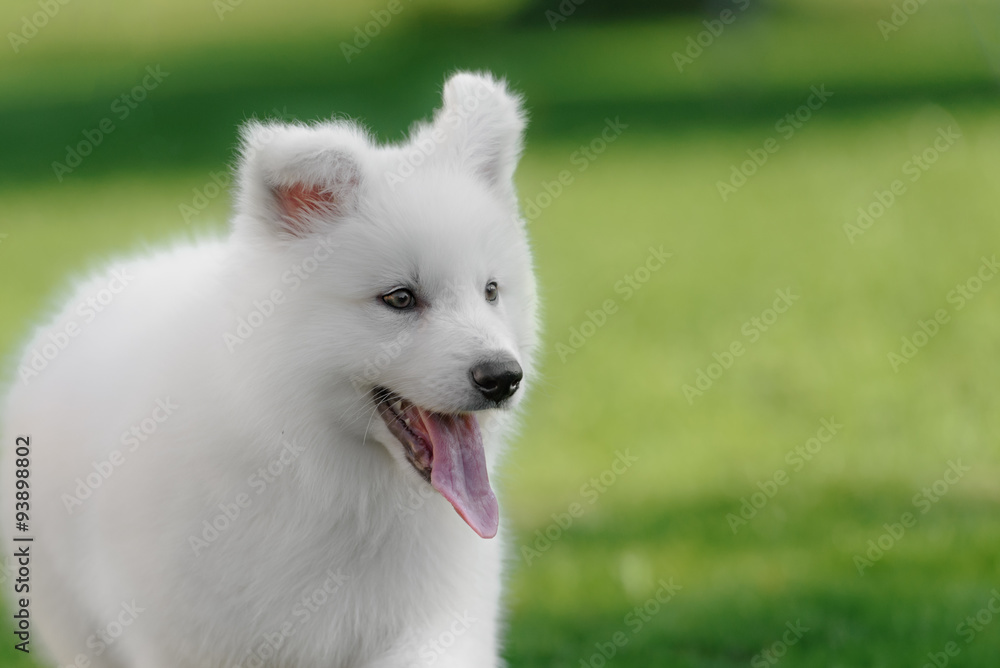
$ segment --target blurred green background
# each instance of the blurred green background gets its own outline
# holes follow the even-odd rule
[[[70,279],[115,254],[225,226],[229,194],[200,200],[214,174],[232,162],[237,126],[251,116],[312,120],[336,114],[362,119],[382,140],[400,140],[411,122],[432,113],[445,75],[456,68],[489,69],[526,95],[531,121],[517,182],[530,222],[545,310],[544,378],[535,387],[525,425],[500,482],[512,535],[507,658],[512,668],[603,666],[942,666],[995,666],[1000,652],[1000,546],[1000,400],[1000,287],[990,263],[1000,248],[1000,5],[993,1],[771,0],[606,3],[410,0],[348,60],[343,49],[389,3],[235,0],[3,2],[0,11],[6,43],[0,50],[0,345],[11,377],[19,345]],[[52,166],[108,116],[116,126],[73,171],[58,178]],[[170,73],[122,118],[114,101],[141,82],[148,66]],[[33,666],[4,636],[0,665]],[[34,34],[24,24],[44,6],[59,7]],[[611,144],[595,142],[610,119],[624,128]],[[770,312],[780,290],[792,295],[785,313]],[[650,246],[672,256],[651,273]],[[573,177],[559,192],[553,184],[564,169]],[[935,328],[927,323],[942,308],[948,320]],[[680,585],[667,603],[662,583]],[[916,526],[896,527],[906,512]],[[821,420],[838,424],[831,439]]]

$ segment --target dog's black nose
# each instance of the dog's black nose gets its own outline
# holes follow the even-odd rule
[[[515,360],[508,358],[506,359],[495,359],[479,362],[470,369],[470,374],[474,385],[486,398],[498,403],[510,397],[516,392],[523,377],[522,369]]]

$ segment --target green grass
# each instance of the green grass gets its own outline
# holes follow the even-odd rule
[[[430,113],[443,72],[460,64],[503,71],[524,90],[533,112],[528,147],[518,178],[523,201],[534,201],[611,117],[630,126],[530,224],[545,311],[544,377],[535,387],[527,420],[501,480],[512,535],[508,650],[511,668],[578,667],[621,631],[627,641],[608,666],[746,667],[798,620],[809,629],[781,661],[788,666],[921,666],[953,639],[962,648],[956,666],[994,666],[1000,643],[996,621],[967,644],[955,627],[984,607],[1000,581],[999,359],[1000,281],[991,281],[960,311],[946,296],[1000,248],[996,183],[1000,180],[1000,126],[988,44],[975,39],[1000,27],[996,13],[928,4],[887,43],[873,27],[886,5],[854,2],[849,10],[785,2],[732,27],[687,73],[677,74],[669,54],[700,28],[696,18],[643,26],[591,24],[456,30],[416,20],[381,38],[351,66],[310,26],[299,43],[248,18],[225,37],[167,27],[156,41],[103,52],[92,38],[51,33],[54,44],[0,68],[0,234],[1,351],[11,354],[67,278],[109,255],[223,226],[229,202],[221,196],[189,227],[177,210],[230,159],[237,122],[277,108],[304,119],[337,111],[366,118],[382,137],[398,138],[411,119]],[[64,183],[57,183],[49,165],[150,62],[172,63],[172,77]],[[836,94],[726,202],[715,184],[775,132],[774,122],[804,102],[811,85],[823,83]],[[904,164],[949,124],[962,136],[852,245],[842,227],[903,173]],[[910,362],[894,372],[886,356],[942,307],[951,319]],[[919,521],[861,577],[853,560],[907,511]],[[681,390],[736,340],[747,350],[692,404]],[[789,480],[735,535],[726,519],[780,469]],[[972,468],[923,515],[912,501],[957,459]],[[832,416],[843,428],[799,471],[784,459]],[[800,297],[756,342],[740,332],[786,288]],[[674,255],[628,299],[614,287],[660,246]],[[619,308],[572,355],[559,348],[609,298]],[[628,614],[654,597],[661,579],[683,587],[640,626]],[[588,481],[608,470],[621,450],[639,459],[600,494]],[[552,526],[576,502],[584,510],[565,531]],[[3,643],[0,665],[32,666]],[[62,55],[60,39],[74,45],[81,57]],[[545,547],[526,564],[521,547]],[[535,545],[547,529],[557,539]]]

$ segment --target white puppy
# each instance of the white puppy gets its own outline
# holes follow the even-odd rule
[[[118,263],[78,288],[61,313],[29,345],[4,408],[3,519],[7,536],[34,536],[30,550],[31,643],[41,640],[58,665],[141,668],[264,666],[387,668],[422,666],[487,668],[500,665],[498,645],[503,547],[495,537],[501,520],[490,481],[533,365],[537,334],[535,289],[530,253],[511,178],[522,147],[524,118],[518,98],[491,76],[459,73],[445,83],[443,107],[402,146],[376,146],[356,125],[339,121],[313,125],[253,123],[244,128],[236,210],[228,236]],[[30,438],[28,521],[27,532],[15,530],[15,439]]]

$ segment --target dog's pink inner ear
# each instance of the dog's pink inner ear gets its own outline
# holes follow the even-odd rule
[[[280,186],[273,189],[280,208],[284,225],[287,231],[297,236],[302,236],[310,232],[309,226],[310,220],[325,212],[332,211],[336,208],[337,202],[333,193],[323,187],[315,185],[294,184],[290,186]]]

